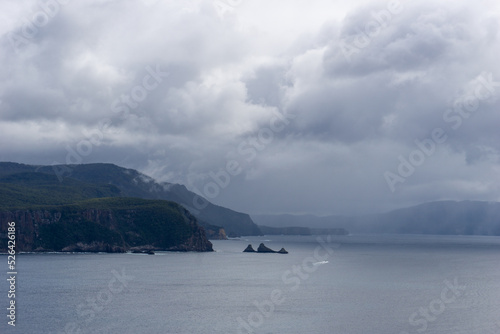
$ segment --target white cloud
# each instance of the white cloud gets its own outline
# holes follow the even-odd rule
[[[499,199],[497,177],[500,150],[498,98],[481,101],[477,109],[455,130],[442,117],[455,102],[474,91],[478,76],[484,72],[491,73],[494,82],[500,81],[496,57],[500,52],[500,5],[494,0],[402,3],[402,10],[386,19],[376,31],[374,14],[389,9],[390,1],[358,1],[352,2],[295,0],[290,2],[245,0],[235,7],[215,8],[216,1],[95,1],[62,4],[46,23],[33,30],[33,19],[42,9],[37,1],[3,1],[0,8],[6,19],[0,22],[0,79],[0,159],[36,164],[62,162],[90,133],[103,132],[90,154],[81,157],[81,162],[112,162],[139,169],[163,181],[180,182],[202,189],[212,173],[225,168],[228,159],[239,159],[243,169],[213,201],[242,211],[342,213],[375,211],[444,198],[459,199]],[[398,168],[398,155],[407,156],[415,149],[415,139],[424,140],[437,126],[445,130],[449,138],[392,194],[382,174]],[[296,115],[265,147],[255,146],[255,159],[238,153],[238,146],[258,136],[276,112]],[[143,99],[122,100],[140,92],[154,69],[165,73]],[[345,41],[358,48],[348,60],[340,45]],[[355,38],[363,39],[363,31],[374,32],[361,47],[354,44]],[[24,39],[18,50],[11,44],[13,34]],[[494,86],[499,97],[500,87]]]

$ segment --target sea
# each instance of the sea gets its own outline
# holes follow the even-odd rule
[[[17,254],[16,259],[15,306],[15,326],[9,325],[9,282],[4,278],[0,288],[1,314],[0,333],[44,334],[49,333],[163,333],[203,334],[212,333],[272,333],[407,334],[411,333],[466,334],[500,334],[500,237],[397,235],[366,235],[324,236],[264,236],[212,241],[216,252],[206,253],[158,252],[154,255],[136,254]],[[242,252],[250,243],[256,250],[260,243],[276,250],[285,248],[289,254],[247,253]],[[0,267],[3,277],[8,278],[7,255],[0,255]]]

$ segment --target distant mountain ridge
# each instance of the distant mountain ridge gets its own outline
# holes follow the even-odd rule
[[[254,214],[251,215],[254,222],[260,226],[265,226],[277,228],[294,227],[321,228],[328,228],[332,226],[350,222],[349,217],[339,216],[325,216],[323,217],[310,214],[297,215],[291,214],[281,214],[259,215]]]
[[[436,201],[422,204],[408,208],[404,208],[381,214],[372,216],[364,217],[358,221],[359,227],[367,225],[368,220],[373,220],[369,230],[377,232],[383,229],[385,233],[431,234],[468,235],[500,235],[500,202],[472,201]],[[375,229],[375,225],[380,226]]]
[[[266,235],[347,235],[350,233],[343,228],[325,228],[323,229],[319,228],[299,227],[295,226],[285,227],[271,227],[262,225],[258,225],[261,231]]]
[[[459,235],[481,235],[500,236],[500,202],[470,201],[437,201],[421,204],[416,206],[394,210],[386,213],[366,215],[357,217],[337,216],[320,217],[312,215],[252,215],[253,220],[259,225],[263,225],[278,228],[289,226],[317,228],[345,228],[352,233],[383,233],[416,234]]]
[[[174,184],[164,182],[160,183],[149,177],[133,169],[129,169],[105,163],[73,165],[35,166],[8,162],[0,162],[0,176],[8,182],[9,177],[15,180],[17,174],[24,173],[23,177],[30,177],[25,173],[37,173],[56,176],[60,181],[72,183],[82,182],[81,186],[85,188],[88,196],[81,196],[78,200],[95,197],[134,197],[146,199],[158,199],[171,201],[181,204],[195,216],[200,224],[206,228],[209,234],[235,237],[243,235],[261,235],[262,233],[258,227],[252,220],[248,214],[238,212],[212,204],[204,199],[205,207],[199,211],[193,207],[194,200],[201,197],[187,189],[184,185]],[[54,184],[53,187],[60,190],[63,185]],[[7,199],[11,197],[4,194]],[[225,231],[220,231],[221,226]]]

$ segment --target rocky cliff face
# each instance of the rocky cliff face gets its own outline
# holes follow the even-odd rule
[[[162,216],[152,215],[145,209],[115,210],[111,209],[91,209],[71,210],[63,207],[58,209],[20,210],[8,210],[0,211],[0,252],[7,252],[7,223],[12,221],[16,223],[16,252],[46,251],[95,252],[124,252],[133,247],[144,247],[156,250],[181,251],[213,251],[212,245],[208,240],[202,227],[197,224],[196,219],[186,209],[178,208],[179,212],[175,212],[176,223],[169,217],[162,220]],[[144,215],[150,215],[154,222],[145,227]]]
[[[204,229],[196,223],[194,216],[189,215],[190,221],[189,219],[189,224],[191,227],[193,232],[191,236],[186,240],[182,244],[171,247],[165,250],[174,251],[197,251],[206,252],[213,251],[212,244],[207,238]]]
[[[203,227],[205,228],[205,232],[209,240],[226,240],[228,239],[226,234],[224,228],[212,229],[214,228],[209,228]]]
[[[53,250],[54,251],[58,249],[46,249],[43,247],[44,243],[43,227],[55,226],[53,225],[64,222],[71,223],[85,221],[90,221],[105,226],[109,228],[118,223],[110,210],[99,210],[95,209],[83,210],[75,217],[63,217],[62,211],[44,210],[26,210],[0,211],[0,238],[2,242],[0,245],[0,251],[5,251],[4,242],[7,232],[7,222],[16,222],[16,250],[25,252]],[[77,241],[74,243],[66,246],[62,251],[117,252],[121,252],[125,250],[125,244],[112,244],[101,241],[93,241],[89,242]],[[68,241],[72,241],[68,237]]]
[[[6,243],[8,222],[16,222],[16,251],[34,251],[33,247],[38,236],[39,232],[39,227],[44,224],[49,224],[57,221],[60,219],[60,215],[53,215],[46,211],[40,211],[19,210],[15,211],[0,211],[0,238],[2,242],[0,245],[0,251],[6,251]]]

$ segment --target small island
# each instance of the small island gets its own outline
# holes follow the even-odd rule
[[[278,251],[275,251],[271,249],[264,245],[264,243],[261,243],[258,248],[257,251],[254,250],[251,244],[249,244],[243,252],[248,252],[267,253],[271,253],[288,254],[288,250],[287,252],[284,248],[282,248]]]
[[[253,248],[251,244],[249,244],[243,252],[256,252]]]

